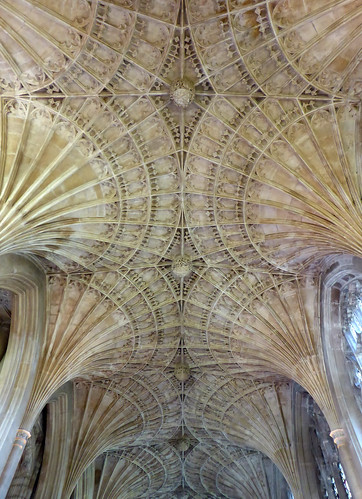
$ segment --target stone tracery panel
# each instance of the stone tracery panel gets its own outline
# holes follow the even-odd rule
[[[337,417],[331,399],[331,394],[321,353],[322,349],[319,337],[318,311],[316,307],[318,291],[316,283],[311,280],[297,279],[281,275],[277,276],[267,274],[235,271],[220,269],[207,269],[197,278],[185,300],[185,345],[195,365],[208,367],[217,365],[226,373],[242,373],[255,376],[278,375],[289,377],[305,387],[313,396],[325,413],[332,428],[337,424]]]
[[[191,366],[190,386],[198,367],[204,372],[189,393],[197,393],[205,407],[205,419],[187,419],[197,435],[225,438],[224,428],[214,428],[215,405],[227,406],[229,427],[241,430],[230,439],[233,445],[254,442],[264,450],[270,443],[259,438],[265,431],[273,436],[268,452],[279,465],[296,491],[299,487],[293,452],[288,446],[290,431],[283,422],[290,417],[287,390],[262,386],[262,398],[245,395],[245,406],[236,403],[235,387],[210,404],[209,392],[222,388],[215,378],[205,379],[215,369],[245,377],[238,386],[242,392],[252,376],[277,380],[284,374],[306,386],[334,423],[335,417],[326,380],[311,303],[316,293],[301,279],[290,278],[290,273],[314,272],[327,255],[348,253],[361,256],[361,207],[355,132],[360,77],[357,50],[360,39],[360,10],[355,0],[245,2],[241,0],[65,0],[3,0],[0,7],[0,90],[2,97],[0,193],[5,202],[0,208],[0,254],[12,251],[34,255],[61,277],[50,279],[48,336],[27,416],[30,422],[56,389],[74,376],[87,376],[98,384],[109,378],[116,384],[144,368],[147,374],[137,386],[140,426],[143,410],[151,422],[158,410],[157,403],[148,408],[146,398],[154,400],[145,387],[159,383],[157,377],[182,356]],[[178,423],[174,417],[169,427],[149,429],[153,436],[169,438]],[[66,491],[69,495],[83,469],[69,471]],[[183,381],[168,402],[174,407],[185,396]],[[173,496],[192,493],[184,482]],[[169,498],[172,490],[154,493]],[[244,427],[236,418],[242,408]],[[206,469],[195,472],[197,482]],[[278,425],[269,423],[275,412]],[[256,432],[247,425],[256,420]],[[278,397],[284,407],[276,409]],[[60,433],[64,419],[57,422]],[[87,475],[85,486],[94,478]]]
[[[257,497],[268,499],[288,499],[289,488],[284,478],[274,464],[264,455],[256,451],[230,446],[219,446],[205,442],[197,445],[186,458],[185,469],[186,480],[193,490],[204,497],[216,497],[253,499]]]
[[[96,274],[92,276],[62,278],[58,276],[49,278],[48,284],[49,315],[47,320],[45,340],[42,349],[41,359],[26,415],[26,422],[30,427],[33,419],[51,396],[62,385],[75,377],[88,375],[102,378],[121,379],[126,373],[134,373],[146,368],[150,362],[161,372],[170,363],[178,347],[179,337],[178,327],[179,321],[178,309],[169,286],[160,273],[154,269],[143,269],[122,275],[115,273]],[[157,294],[152,298],[152,290]]]
[[[337,253],[361,254],[360,242],[361,228],[361,207],[354,161],[350,163],[350,157],[343,138],[346,125],[355,119],[344,106],[336,109],[326,106],[326,108],[312,110],[303,118],[286,127],[279,136],[275,138],[255,165],[246,198],[248,210],[246,214],[250,234],[252,239],[264,255],[272,260],[274,264],[289,270],[300,269],[330,254]],[[346,232],[350,232],[350,236],[346,239]]]
[[[284,0],[280,2],[270,2],[270,13],[273,27],[277,35],[280,46],[291,65],[297,69],[302,75],[317,87],[333,95],[342,94],[355,97],[361,93],[361,68],[358,54],[361,44],[361,11],[359,3],[346,1],[338,2],[332,0],[326,1],[308,1],[301,4],[295,0],[291,1]]]
[[[143,497],[156,498],[163,494],[171,494],[181,480],[181,465],[179,457],[174,448],[167,444],[145,447],[137,447],[111,451],[98,457],[86,470],[77,484],[73,495],[74,499],[83,498],[86,492],[89,498],[119,499],[133,497]],[[102,478],[97,480],[98,475]]]
[[[332,107],[328,101],[306,101],[265,99],[256,105],[248,98],[220,98],[215,99],[201,119],[191,144],[186,162],[186,194],[185,215],[192,232],[195,245],[202,248],[203,240],[214,239],[215,251],[220,253],[219,260],[208,258],[211,264],[232,258],[240,265],[262,268],[278,267],[287,271],[300,272],[318,262],[327,255],[337,253],[361,254],[361,205],[356,160],[356,140],[353,128],[357,126],[356,111],[350,106]]]
[[[361,42],[361,13],[357,2],[336,2],[332,0],[325,2],[306,1],[301,4],[298,0],[292,1],[243,2],[236,0],[221,1],[211,0],[207,2],[198,0],[187,2],[188,12],[192,33],[201,59],[216,91],[220,93],[224,92],[249,94],[260,89],[270,95],[282,95],[297,96],[305,92],[316,92],[316,88],[332,95],[342,95],[355,96],[361,92],[361,81],[360,64],[358,53]]]
[[[37,493],[39,498],[43,498],[62,493],[64,497],[69,497],[83,473],[99,455],[112,449],[133,447],[128,452],[137,455],[137,449],[147,444],[159,444],[171,438],[179,426],[180,420],[180,410],[178,394],[171,380],[166,375],[153,373],[147,377],[143,376],[125,377],[118,383],[113,383],[108,380],[93,382],[78,378],[71,386],[62,388],[48,406],[48,420],[49,430],[48,458],[43,468]],[[59,440],[57,432],[62,431],[66,438]]]
[[[167,6],[156,2],[147,3],[135,1],[119,3],[93,0],[69,0],[60,3],[49,0],[22,0],[10,1],[6,0],[0,7],[0,19],[3,30],[0,36],[2,48],[0,56],[0,64],[2,76],[0,84],[1,93],[9,95],[35,92],[45,88],[52,92],[61,92],[67,94],[96,94],[108,83],[110,89],[117,91],[149,89],[166,56],[179,4],[178,0],[172,0]],[[128,81],[133,81],[135,75],[143,86],[134,87]]]
[[[301,486],[296,464],[296,448],[293,442],[291,416],[291,386],[287,384],[254,383],[238,377],[229,378],[215,374],[208,373],[200,376],[197,381],[187,392],[185,406],[185,420],[190,431],[201,441],[229,442],[231,445],[252,448],[266,454],[278,467],[288,482],[295,498],[303,497],[301,491]]]
[[[24,101],[10,101],[5,104],[2,127],[7,134],[2,162],[2,197],[5,202],[1,209],[1,252],[17,251],[34,253],[46,257],[66,271],[79,267],[104,268],[116,268],[137,253],[141,245],[143,259],[155,264],[166,250],[179,218],[179,167],[172,140],[167,134],[163,121],[147,99],[140,99],[126,110],[120,111],[120,119],[113,111],[114,101],[109,108],[98,99],[72,99],[50,102],[50,106]],[[94,112],[99,120],[94,122]]]

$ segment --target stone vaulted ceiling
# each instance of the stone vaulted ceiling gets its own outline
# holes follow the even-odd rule
[[[362,7],[358,0],[62,0],[0,0],[0,149],[0,253],[23,253],[47,271],[47,323],[36,376],[27,411],[27,421],[32,426],[43,406],[63,387],[68,387],[48,407],[52,428],[67,432],[69,442],[50,441],[51,452],[41,474],[39,497],[69,497],[76,486],[75,497],[201,497],[268,497],[273,476],[271,459],[283,474],[297,498],[300,488],[291,426],[292,380],[305,388],[315,399],[332,427],[337,422],[322,357],[318,307],[320,270],[328,256],[346,254],[362,257],[361,176],[357,150],[359,109],[362,80],[360,60]]]

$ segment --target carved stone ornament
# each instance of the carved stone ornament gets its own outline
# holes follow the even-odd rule
[[[182,382],[184,382],[188,380],[190,376],[190,369],[188,365],[184,363],[177,363],[174,368],[174,374],[177,379]]]
[[[183,108],[187,108],[194,98],[195,93],[193,84],[187,80],[183,79],[178,79],[172,83],[170,90],[170,96],[174,103],[179,107]]]
[[[192,262],[189,256],[185,255],[179,255],[175,257],[174,258],[172,264],[172,271],[175,276],[180,277],[187,277],[191,272],[193,267]]]
[[[189,448],[191,443],[189,438],[186,436],[182,436],[176,441],[175,446],[179,452],[186,452]]]

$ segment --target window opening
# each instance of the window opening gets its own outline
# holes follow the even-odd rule
[[[0,362],[4,358],[7,348],[10,333],[11,315],[13,297],[11,292],[4,289],[0,289]]]
[[[347,284],[343,290],[341,300],[342,328],[344,339],[344,351],[346,359],[347,368],[350,380],[353,387],[355,397],[360,410],[362,411],[362,280],[355,279]]]
[[[314,400],[310,396],[308,409],[310,421],[310,433],[311,437],[312,451],[316,464],[316,468],[320,485],[322,497],[330,499],[352,499],[352,495],[342,466],[339,460],[338,450],[330,435],[330,428],[323,414]]]

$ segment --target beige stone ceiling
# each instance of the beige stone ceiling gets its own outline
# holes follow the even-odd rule
[[[336,421],[322,355],[318,306],[320,270],[328,256],[344,254],[362,256],[361,173],[358,157],[358,123],[362,80],[360,59],[362,6],[358,0],[283,0],[277,1],[227,0],[0,0],[0,100],[1,104],[0,197],[0,253],[25,253],[47,271],[47,328],[26,419],[33,424],[44,404],[68,381],[77,380],[65,398],[79,416],[62,421],[53,402],[52,425],[60,432],[69,427],[69,447],[59,449],[59,442],[51,442],[52,456],[42,474],[41,498],[60,491],[67,498],[76,485],[76,497],[116,497],[158,497],[264,497],[272,475],[263,453],[280,468],[297,498],[300,491],[290,424],[292,382],[297,382],[312,394],[333,427]],[[57,456],[64,456],[60,483],[47,483],[59,465]],[[176,379],[174,366],[187,363],[191,371]],[[185,450],[174,445],[182,435],[189,439]],[[103,483],[94,480],[102,471]]]

